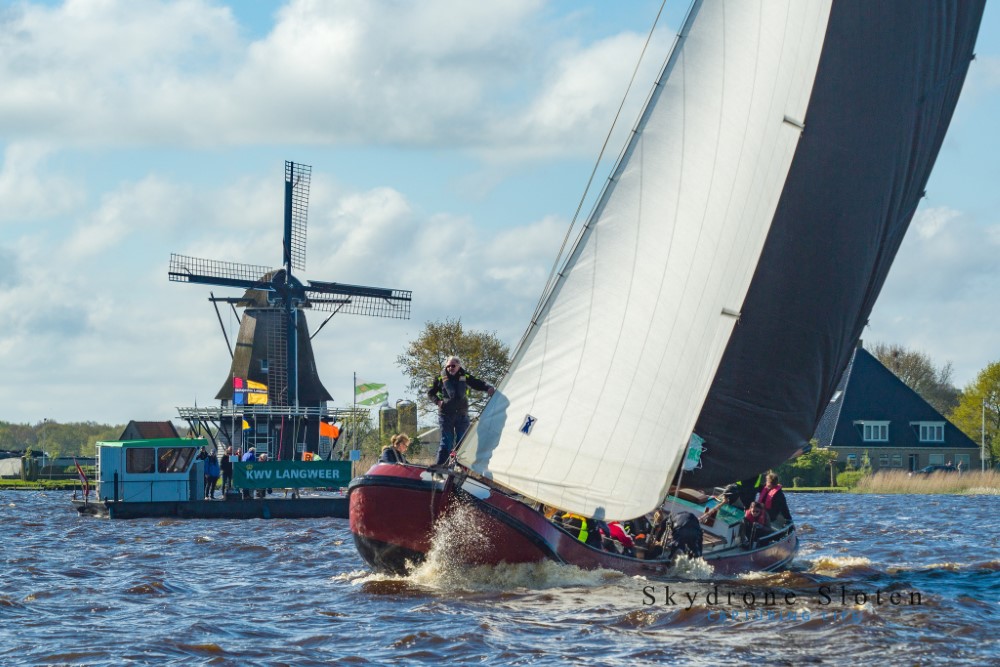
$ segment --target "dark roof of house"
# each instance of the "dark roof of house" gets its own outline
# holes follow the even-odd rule
[[[828,446],[832,439],[841,415],[841,409],[844,404],[844,396],[854,367],[855,353],[852,357],[843,373],[827,408],[821,417],[814,436],[821,446]]]
[[[866,350],[859,346],[847,367],[830,403],[821,418],[814,436],[820,446],[876,448],[880,446],[907,447],[976,448],[980,446],[956,427]],[[890,421],[890,442],[864,442],[858,421]],[[944,422],[944,442],[920,442],[918,428],[912,422]]]
[[[128,423],[119,439],[121,440],[136,439],[149,439],[176,438],[180,437],[172,422],[168,421],[137,421],[133,420]]]

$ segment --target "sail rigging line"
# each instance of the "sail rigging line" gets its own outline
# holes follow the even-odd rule
[[[676,60],[679,46],[686,38],[692,21],[702,0],[693,0],[689,6],[681,27],[665,57],[663,63],[628,139],[619,154],[614,168],[605,183],[585,223],[580,230],[569,253],[565,254],[566,246],[575,226],[599,166],[633,85],[667,1],[663,0],[648,34],[619,107],[601,149],[557,256],[528,326],[522,335],[511,357],[511,362],[505,375],[515,366],[531,333],[537,326],[558,285],[566,276],[566,269],[606,203],[610,187],[616,180],[624,169],[623,161],[639,142],[639,132],[647,120],[651,101],[656,98],[656,93],[671,70]],[[460,450],[465,438],[456,447],[456,453]],[[466,436],[474,429],[470,428]]]
[[[568,228],[530,320],[529,327],[522,336],[511,358],[516,357],[517,351],[522,345],[531,329],[536,325],[538,317],[548,299],[554,284],[562,276],[561,261],[597,172],[613,133],[624,107],[667,1],[663,0],[649,31],[618,109],[613,119]],[[613,180],[617,170],[617,165],[609,180]],[[659,85],[659,76],[655,85]],[[586,223],[580,234],[586,229]],[[626,145],[631,143],[631,136]],[[631,134],[635,135],[635,127]],[[676,46],[677,40],[671,50]]]
[[[672,70],[677,58],[679,44],[686,39],[692,21],[702,0],[694,0],[689,7],[681,28],[677,34],[643,106],[642,111],[617,159],[616,165],[603,187],[601,193],[589,215],[587,223],[582,227],[567,258],[558,274],[560,279],[565,279],[566,269],[598,217],[605,206],[611,186],[615,184],[624,167],[624,161],[639,143],[639,134],[648,117],[651,102],[657,97],[656,93],[662,86],[664,79]],[[517,362],[522,349],[554,294],[560,280],[553,281],[551,277],[544,290],[529,327],[524,333],[513,355],[511,367]],[[644,54],[656,26],[654,22],[643,49]],[[560,248],[560,256],[555,260],[558,267],[564,248]],[[642,59],[641,55],[633,74],[633,79]],[[576,221],[576,214],[573,223],[567,233],[567,239]],[[664,4],[657,15],[656,22],[660,17]],[[588,191],[593,177],[593,172],[587,187]],[[595,164],[594,173],[599,165]],[[583,202],[582,198],[577,214]],[[632,84],[630,80],[629,90]]]

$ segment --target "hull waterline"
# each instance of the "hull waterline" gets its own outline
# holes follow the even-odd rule
[[[630,575],[661,576],[670,573],[671,564],[663,560],[647,560],[622,555],[586,545],[530,507],[507,495],[471,479],[429,471],[419,466],[378,464],[363,476],[352,481],[349,493],[350,528],[360,555],[376,571],[403,574],[424,560],[435,546],[435,539],[442,539],[441,550],[450,562],[474,565],[516,564],[549,561],[577,566],[583,569],[613,569]],[[792,526],[752,549],[720,544],[714,549],[707,549],[702,558],[719,574],[777,570],[788,566],[797,551],[798,539]]]

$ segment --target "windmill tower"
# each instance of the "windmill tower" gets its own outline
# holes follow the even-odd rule
[[[244,420],[249,416],[255,445],[264,443],[273,456],[290,459],[295,449],[317,452],[319,420],[329,414],[325,405],[331,398],[319,379],[304,309],[330,313],[317,332],[337,313],[356,314],[403,319],[409,318],[411,293],[407,291],[318,281],[301,282],[292,272],[305,270],[308,207],[311,167],[285,161],[284,229],[281,268],[204,259],[172,254],[168,274],[169,280],[244,289],[242,297],[210,297],[222,325],[217,303],[228,303],[232,309],[243,308],[235,349],[230,349],[232,360],[230,372],[216,397],[231,412],[232,434],[241,433]],[[267,400],[253,405],[239,405],[241,396],[234,388],[234,383],[249,382],[266,385]]]

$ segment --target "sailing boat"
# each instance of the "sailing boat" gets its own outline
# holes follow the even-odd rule
[[[793,455],[808,442],[857,341],[924,190],[973,56],[984,1],[838,0],[694,1],[620,160],[556,278],[547,289],[496,393],[460,445],[455,466],[444,472],[408,465],[377,465],[350,485],[350,524],[360,555],[376,569],[400,572],[426,555],[444,518],[460,522],[458,533],[477,537],[451,549],[453,556],[471,564],[520,563],[545,560],[652,575],[668,572],[670,561],[635,558],[589,546],[544,515],[547,507],[603,521],[632,519],[659,507],[700,514],[717,502],[695,491],[753,477]],[[736,536],[743,515],[726,506],[705,530],[703,557],[718,573],[779,569],[790,563],[798,544],[793,524],[745,550]]]

